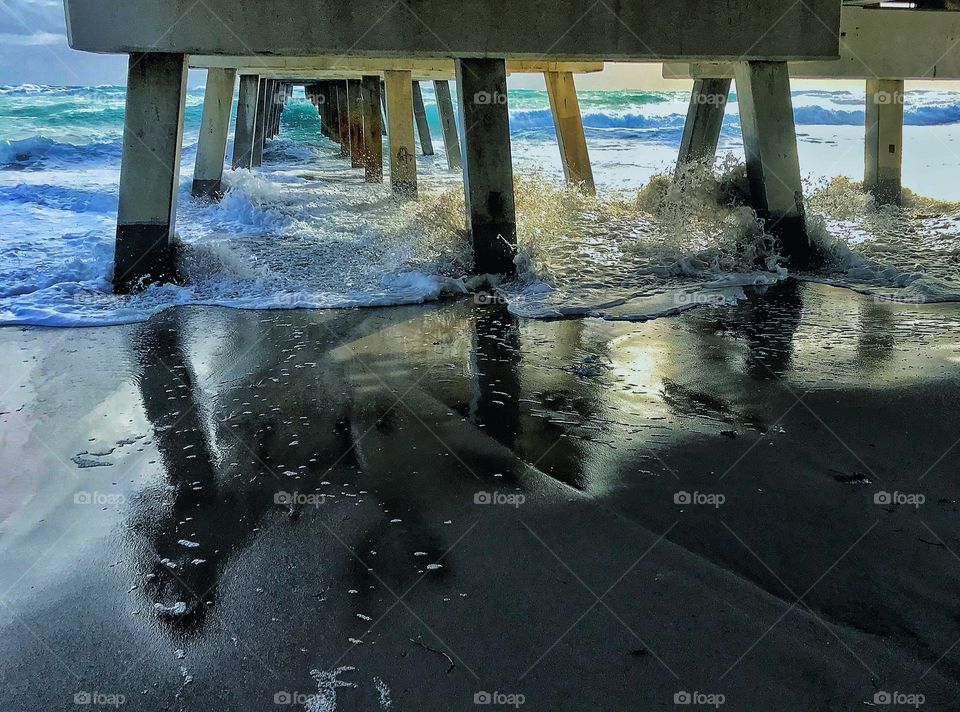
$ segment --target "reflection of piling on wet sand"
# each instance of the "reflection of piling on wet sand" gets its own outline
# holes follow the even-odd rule
[[[882,689],[926,695],[930,709],[947,709],[960,690],[953,646],[960,629],[949,602],[959,582],[951,545],[957,531],[951,452],[960,387],[955,305],[896,304],[813,283],[790,282],[750,290],[738,305],[638,324],[595,320],[539,321],[513,318],[502,306],[461,302],[365,310],[263,312],[212,308],[172,308],[141,324],[73,331],[69,350],[56,330],[0,330],[0,345],[20,356],[1,365],[23,408],[5,414],[0,473],[27,472],[35,489],[4,522],[1,578],[7,614],[0,621],[0,709],[61,709],[84,684],[66,671],[50,673],[57,656],[105,689],[137,700],[137,709],[270,709],[280,690],[314,691],[309,670],[344,671],[337,709],[379,710],[373,676],[393,691],[394,709],[468,709],[478,691],[507,680],[540,709],[646,709],[667,708],[680,689],[724,694],[736,709],[855,709]],[[98,456],[113,465],[68,476],[63,463],[103,438],[130,443]],[[76,489],[121,495],[122,504],[106,507],[74,502]]]
[[[324,130],[371,182],[379,181],[378,150],[369,150],[379,139],[372,94],[379,77],[385,80],[387,137],[391,184],[400,195],[416,195],[416,126],[422,155],[433,153],[418,80],[457,80],[459,135],[446,88],[438,84],[437,96],[449,166],[457,168],[451,152],[460,151],[464,179],[467,229],[472,237],[476,272],[509,274],[515,270],[516,230],[506,77],[511,71],[544,73],[565,174],[570,184],[593,193],[593,176],[572,74],[601,69],[604,61],[657,62],[666,58],[691,62],[734,62],[747,112],[744,123],[752,201],[760,214],[782,238],[790,257],[800,265],[810,258],[802,206],[786,61],[834,61],[839,55],[840,5],[834,0],[813,0],[786,8],[774,0],[705,0],[693,6],[685,0],[642,0],[613,7],[581,0],[558,7],[533,0],[517,3],[482,0],[466,7],[451,0],[428,0],[413,10],[402,3],[386,8],[376,0],[359,0],[348,14],[330,0],[319,0],[306,9],[302,0],[238,4],[224,0],[190,6],[185,0],[157,4],[141,0],[65,0],[70,45],[79,50],[130,54],[114,283],[118,292],[173,275],[172,236],[187,66],[208,68],[209,76],[194,188],[195,194],[216,195],[221,178],[233,72],[242,76],[233,167],[256,167],[262,160],[263,143],[279,131],[279,116],[294,84],[304,85],[320,112]],[[303,25],[305,14],[324,20]],[[712,127],[701,132],[708,142]]]

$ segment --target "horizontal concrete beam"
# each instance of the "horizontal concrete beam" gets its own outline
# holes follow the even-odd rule
[[[419,59],[415,57],[393,59],[370,57],[333,56],[311,57],[262,57],[196,54],[190,57],[190,69],[199,69],[212,67],[220,69],[242,69],[248,74],[266,74],[272,71],[282,71],[288,74],[298,74],[302,71],[337,71],[379,73],[391,70],[397,71],[450,73],[454,74],[453,59]],[[526,59],[526,60],[507,60],[507,73],[524,74],[539,74],[543,72],[573,72],[577,74],[603,71],[603,62],[592,61],[588,62],[571,60],[550,62]]]
[[[772,60],[827,59],[837,57],[840,3],[836,0],[807,0],[790,4],[779,0],[632,0],[628,2],[598,2],[594,0],[518,0],[508,3],[498,0],[400,0],[392,4],[379,0],[285,0],[238,2],[231,0],[65,0],[68,41],[73,49],[104,53],[177,52],[191,55],[304,56],[329,54],[386,57],[497,57],[509,59],[584,59],[656,62],[665,59],[733,59]]]
[[[920,79],[960,79],[960,12],[844,6],[841,15],[840,59],[832,61],[806,61],[790,62],[789,69],[792,78],[870,79],[875,78]],[[662,75],[666,78],[733,77],[733,63],[664,63]]]
[[[254,74],[274,78],[286,78],[292,76],[303,79],[341,78],[345,79],[376,75],[383,76],[383,71],[411,71],[416,80],[455,79],[454,63],[453,59],[392,59],[361,57],[328,56],[298,57],[264,57],[195,55],[190,57],[190,68],[237,68],[240,74]],[[512,60],[507,62],[507,74],[522,73],[541,73],[549,71],[561,71],[582,74],[602,71],[605,63],[597,61],[572,61],[560,62],[525,60]]]

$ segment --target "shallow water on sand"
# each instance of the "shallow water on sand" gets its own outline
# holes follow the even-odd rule
[[[0,271],[0,324],[89,325],[134,322],[173,304],[210,304],[246,308],[343,307],[417,303],[464,292],[470,257],[463,231],[463,199],[459,175],[448,172],[441,141],[435,141],[438,155],[418,158],[422,197],[416,202],[398,206],[386,186],[369,186],[336,156],[337,147],[318,137],[317,113],[299,97],[284,114],[282,136],[268,144],[262,171],[226,172],[227,194],[220,204],[197,200],[188,195],[203,91],[190,90],[177,218],[187,284],[152,287],[130,297],[114,297],[110,288],[123,101],[123,88],[8,87],[0,90],[0,222],[4,225]],[[715,172],[691,174],[681,195],[655,174],[671,170],[686,108],[686,96],[675,92],[583,92],[583,113],[601,198],[595,201],[565,191],[545,93],[519,90],[510,95],[521,251],[519,280],[501,289],[514,313],[532,318],[591,314],[616,319],[646,319],[703,305],[728,304],[743,298],[743,286],[777,283],[788,273],[749,209],[729,205],[729,187],[743,181],[736,102],[730,104],[721,139],[722,161]],[[795,91],[801,159],[814,238],[826,246],[831,258],[823,269],[805,278],[845,285],[885,298],[909,301],[939,301],[960,299],[960,252],[956,238],[960,208],[943,177],[953,170],[951,145],[960,137],[958,93],[922,91],[908,93],[905,184],[943,201],[911,196],[904,209],[878,208],[845,177],[859,174],[862,158],[862,96],[850,91]],[[431,87],[424,83],[430,121],[440,135]]]
[[[669,708],[678,689],[721,690],[734,709],[857,709],[883,688],[923,693],[929,709],[950,710],[960,690],[960,666],[951,651],[960,631],[951,602],[960,581],[954,452],[960,388],[959,305],[885,303],[841,289],[786,279],[733,305],[641,324],[518,319],[499,306],[470,301],[386,309],[269,312],[189,307],[165,310],[144,322],[109,329],[0,329],[0,382],[17,386],[0,394],[0,584],[4,592],[0,633],[0,709],[62,709],[87,685],[126,696],[137,709],[271,709],[279,690],[313,696],[331,676],[346,682],[331,693],[342,709],[379,710],[377,690],[390,689],[397,709],[469,709],[478,689],[524,693],[536,709],[569,710]],[[876,502],[883,492],[924,494],[922,507]]]

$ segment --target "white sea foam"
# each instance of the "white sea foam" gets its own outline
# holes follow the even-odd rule
[[[17,133],[0,133],[0,217],[3,258],[0,268],[0,324],[97,325],[142,321],[161,309],[184,303],[255,309],[353,307],[417,303],[466,294],[470,260],[463,224],[463,200],[459,174],[447,171],[439,140],[437,156],[418,158],[422,197],[411,203],[397,203],[387,185],[369,185],[337,155],[338,147],[317,137],[315,112],[300,104],[285,114],[284,133],[268,145],[262,170],[226,172],[227,193],[219,203],[195,199],[188,195],[201,94],[191,90],[178,206],[178,238],[184,284],[154,285],[135,295],[121,297],[110,294],[122,110],[122,89],[0,88],[0,114],[8,102],[24,118]],[[500,287],[514,314],[548,319],[586,314],[612,319],[648,319],[700,306],[714,307],[742,298],[745,286],[772,284],[788,275],[773,242],[737,196],[745,189],[742,165],[733,157],[714,171],[692,170],[678,187],[657,171],[670,170],[686,100],[681,94],[584,92],[582,100],[601,199],[587,198],[564,190],[548,110],[543,93],[511,93],[520,241],[519,279]],[[806,191],[812,232],[831,257],[823,270],[799,277],[838,284],[889,299],[928,301],[960,300],[960,205],[909,196],[902,209],[878,208],[851,179],[826,180],[839,171],[857,175],[861,151],[852,151],[851,166],[837,164],[838,147],[862,142],[862,93],[809,90],[795,93],[802,163],[810,174]],[[910,94],[907,118],[951,140],[955,133],[956,93]],[[946,159],[927,152],[924,173],[905,171],[941,191],[950,183],[934,180]],[[738,153],[735,100],[721,139],[722,152]],[[436,122],[435,108],[427,91],[428,115]],[[56,112],[69,116],[58,124]]]

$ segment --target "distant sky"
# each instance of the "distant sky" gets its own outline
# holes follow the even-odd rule
[[[67,46],[63,0],[0,0],[0,84],[48,84],[65,85],[120,84],[125,82],[125,58],[121,56],[98,55],[73,51]]]

